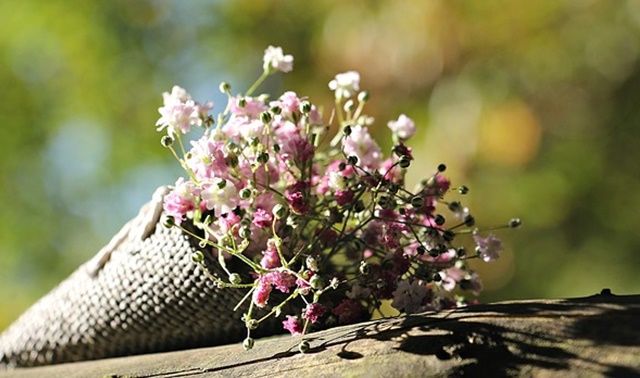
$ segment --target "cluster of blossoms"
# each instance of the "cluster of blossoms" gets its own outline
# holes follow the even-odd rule
[[[248,349],[254,345],[249,333],[271,316],[281,316],[283,327],[293,334],[304,334],[310,330],[369,319],[385,300],[401,312],[409,313],[455,307],[469,303],[461,294],[466,291],[476,295],[482,288],[477,274],[469,269],[467,261],[475,257],[487,262],[498,258],[502,244],[493,234],[484,235],[476,228],[473,216],[459,201],[445,201],[445,195],[453,190],[464,196],[468,190],[465,186],[453,188],[442,164],[412,192],[405,187],[405,174],[413,161],[412,150],[406,143],[416,131],[415,123],[404,114],[387,124],[392,133],[394,145],[387,158],[369,132],[373,119],[363,113],[369,94],[360,90],[360,75],[353,71],[339,74],[328,85],[335,94],[335,108],[329,120],[325,119],[315,104],[293,92],[286,92],[277,98],[253,94],[265,78],[277,72],[289,72],[293,67],[293,57],[284,54],[281,48],[269,47],[264,54],[263,76],[243,95],[232,95],[229,84],[222,83],[219,89],[229,97],[225,109],[215,118],[209,114],[212,103],[198,104],[179,86],[164,94],[164,106],[159,109],[158,130],[167,132],[161,143],[172,152],[186,172],[186,178],[179,178],[164,201],[167,227],[179,227],[200,241],[201,250],[194,255],[194,261],[202,264],[206,253],[216,257],[227,277],[208,273],[219,287],[246,291],[243,301],[235,307],[243,310],[242,318],[249,334],[243,345]],[[194,126],[202,126],[204,133],[187,148],[181,139]],[[474,244],[473,253],[468,253],[459,238],[468,233],[467,244]],[[327,137],[330,127],[336,123],[339,131],[330,141]],[[231,259],[241,263],[246,269],[231,269]],[[518,227],[520,220],[514,219],[503,227]]]

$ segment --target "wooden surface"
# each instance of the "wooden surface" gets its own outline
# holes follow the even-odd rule
[[[413,377],[434,376],[554,376],[561,377],[616,376],[625,377],[640,376],[640,296],[615,296],[605,292],[591,297],[563,300],[535,300],[506,302],[475,306],[464,309],[380,320],[336,328],[308,335],[312,347],[308,354],[301,354],[296,350],[300,337],[281,336],[257,341],[253,350],[245,352],[240,344],[175,352],[110,359],[19,370],[0,373],[0,377],[145,377],[287,376],[296,377],[319,376]]]

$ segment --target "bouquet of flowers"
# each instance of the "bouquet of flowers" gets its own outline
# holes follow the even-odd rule
[[[400,312],[409,313],[455,307],[470,303],[461,293],[478,294],[482,287],[477,274],[468,268],[467,260],[477,258],[487,262],[498,258],[502,247],[500,240],[492,234],[484,235],[475,227],[475,218],[460,201],[446,201],[445,196],[454,190],[463,195],[469,191],[466,186],[454,187],[444,173],[447,167],[442,163],[414,189],[405,186],[405,174],[414,161],[411,148],[406,144],[416,130],[414,122],[404,114],[387,123],[393,139],[392,149],[386,157],[367,129],[375,120],[364,112],[370,94],[360,90],[360,75],[353,71],[338,74],[328,85],[335,95],[335,106],[328,117],[323,117],[319,107],[308,99],[289,91],[274,99],[265,94],[255,95],[261,83],[272,74],[292,71],[294,57],[283,53],[282,48],[270,46],[265,50],[262,75],[244,94],[232,95],[230,85],[222,83],[219,89],[229,97],[225,109],[215,116],[210,113],[214,104],[197,102],[182,88],[174,86],[170,93],[165,93],[156,130],[165,133],[160,141],[175,157],[187,175],[177,180],[164,200],[165,227],[178,227],[199,241],[200,251],[193,255],[194,262],[202,264],[205,254],[214,254],[226,277],[208,273],[220,289],[247,291],[244,298],[235,308],[244,310],[241,319],[247,327],[246,350],[254,345],[250,332],[271,316],[283,317],[282,326],[293,334],[305,334],[310,330],[369,319],[385,300]],[[195,126],[203,129],[200,137],[186,145],[186,136]],[[462,235],[470,235],[476,248],[470,253],[462,245]],[[234,272],[229,261],[239,260],[245,268]],[[330,127],[336,123],[339,131],[332,139],[329,135]],[[502,227],[518,227],[521,221],[513,219]],[[302,352],[309,347],[304,340],[300,345]]]

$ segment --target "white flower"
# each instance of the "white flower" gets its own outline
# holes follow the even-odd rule
[[[282,48],[280,47],[269,46],[265,51],[263,59],[263,67],[265,71],[269,72],[273,70],[281,71],[286,73],[291,71],[293,67],[293,61],[294,59],[292,55],[284,55]]]
[[[343,176],[341,172],[330,172],[329,175],[328,185],[331,189],[336,190],[344,190],[346,187],[346,180],[344,176]]]
[[[190,130],[191,126],[198,126],[202,125],[201,113],[206,113],[212,107],[212,103],[208,103],[204,105],[199,105],[192,100],[190,95],[182,88],[178,86],[173,86],[171,93],[163,92],[163,99],[164,105],[158,109],[161,116],[156,123],[157,131],[161,131],[166,128],[169,136],[173,136],[178,132],[185,134]]]
[[[365,167],[377,169],[380,164],[382,156],[381,150],[369,133],[367,128],[359,125],[356,125],[351,127],[351,133],[343,139],[343,151],[348,156],[354,155],[358,158],[359,162],[358,164]]]
[[[423,301],[428,293],[428,288],[419,281],[415,280],[410,283],[405,280],[403,280],[398,283],[397,288],[393,293],[393,299],[392,306],[395,308],[408,314],[418,312],[421,310]]]
[[[501,252],[503,248],[502,243],[495,235],[491,234],[486,237],[482,237],[478,234],[474,233],[473,237],[476,244],[476,250],[478,254],[483,261],[488,262],[498,259]]]
[[[216,216],[219,216],[223,214],[229,213],[239,204],[239,196],[236,187],[231,183],[219,178],[215,178],[209,183],[201,193],[201,197],[204,202],[207,209],[210,210],[214,210]]]
[[[335,91],[335,97],[339,99],[344,98],[348,98],[355,94],[355,93],[359,91],[360,77],[359,73],[355,71],[348,71],[348,72],[337,74],[334,79],[330,81],[328,85],[330,89]]]
[[[392,131],[396,135],[401,139],[407,139],[414,135],[416,129],[414,121],[408,117],[404,114],[401,114],[396,121],[389,121],[388,126]]]

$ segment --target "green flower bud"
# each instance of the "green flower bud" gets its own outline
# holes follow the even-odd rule
[[[173,216],[166,216],[163,224],[166,228],[170,228],[174,226],[175,224],[175,220]]]
[[[274,106],[270,108],[270,112],[271,112],[276,115],[282,114],[281,113],[281,108],[278,106]]]
[[[220,83],[219,88],[220,92],[224,94],[229,93],[231,89],[231,87],[229,83],[223,81],[223,82]]]
[[[371,269],[369,264],[364,261],[361,261],[359,268],[360,273],[364,275],[368,275],[369,274]]]
[[[302,340],[299,345],[298,348],[301,353],[307,353],[310,349],[310,345],[308,341],[306,340]]]
[[[173,144],[174,140],[173,138],[167,135],[166,135],[161,138],[161,144],[162,146],[167,148],[171,146]]]
[[[239,193],[240,197],[243,199],[248,199],[250,198],[252,193],[251,189],[247,188],[243,188]]]
[[[317,275],[314,275],[309,281],[310,286],[314,289],[319,290],[323,288],[324,287],[324,283],[322,279],[322,278]]]
[[[399,163],[400,167],[403,168],[407,168],[409,167],[411,163],[411,159],[408,156],[404,155],[400,158]]]
[[[303,101],[300,105],[300,109],[302,113],[306,114],[310,112],[312,108],[312,106],[310,102],[308,101]]]
[[[313,271],[318,271],[318,264],[316,259],[312,256],[308,256],[306,260],[306,264],[307,268]]]
[[[251,350],[254,346],[255,342],[253,338],[249,337],[247,337],[243,342],[243,347],[246,351]]]
[[[230,283],[235,285],[240,284],[242,280],[240,275],[236,273],[231,273],[228,278]]]
[[[424,202],[423,198],[419,196],[416,196],[411,199],[411,205],[415,208],[419,208],[423,206]]]
[[[261,113],[260,117],[262,122],[266,124],[267,124],[272,120],[272,116],[270,112],[265,111]]]
[[[277,204],[273,207],[272,211],[273,215],[277,218],[275,219],[281,219],[285,217],[287,212],[286,208],[281,204]]]
[[[192,254],[191,258],[194,263],[201,263],[203,260],[204,262],[204,255],[201,251],[197,251]]]

